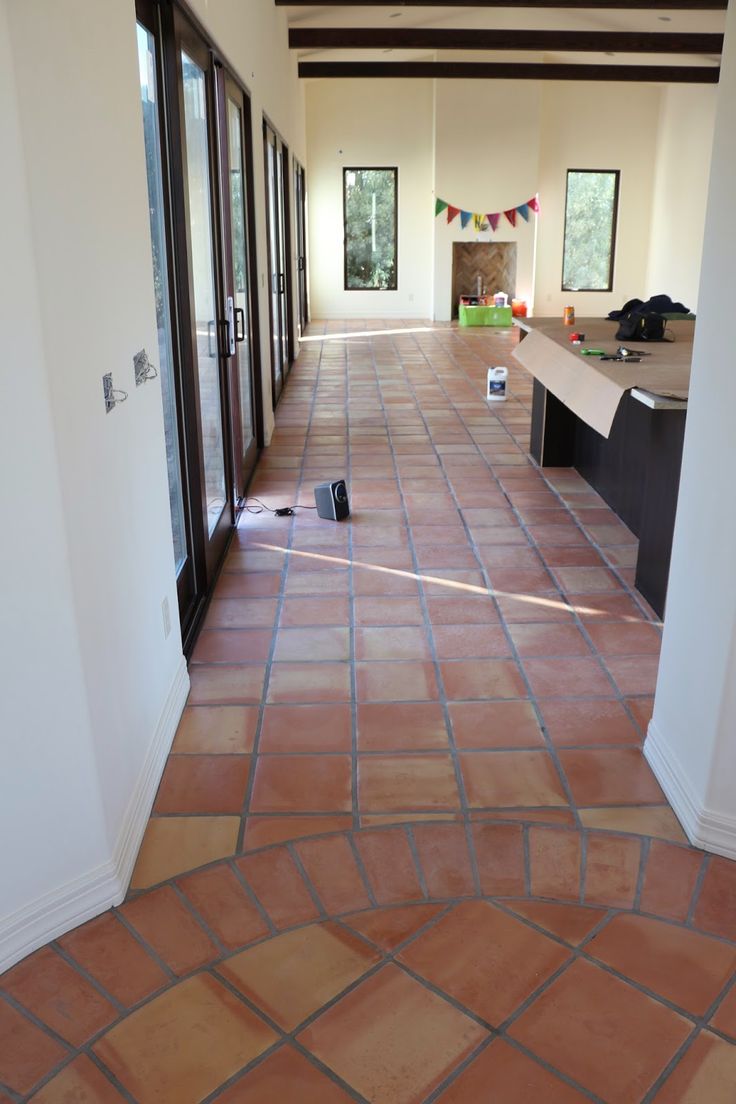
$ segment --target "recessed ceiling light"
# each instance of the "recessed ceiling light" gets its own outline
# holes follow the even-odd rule
[[[664,22],[671,22],[672,18],[668,16],[660,16],[659,15],[658,20]]]
[[[393,50],[393,49],[388,48],[390,49],[385,49],[382,51],[384,54],[388,54],[394,51]]]
[[[606,54],[606,56],[611,57],[615,57],[615,53],[613,52],[607,51]]]
[[[392,18],[392,19],[401,17],[404,14],[401,12],[397,12],[395,13],[391,13],[388,18]]]

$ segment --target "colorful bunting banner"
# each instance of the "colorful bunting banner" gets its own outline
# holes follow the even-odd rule
[[[484,214],[470,212],[454,206],[441,199],[437,198],[435,202],[435,217],[447,210],[447,224],[451,223],[459,214],[462,229],[466,229],[472,220],[474,231],[479,232],[491,231],[496,232],[503,214],[513,227],[517,227],[517,215],[521,217],[525,222],[529,222],[531,211],[538,214],[540,210],[539,196],[535,195],[524,203],[504,211]]]

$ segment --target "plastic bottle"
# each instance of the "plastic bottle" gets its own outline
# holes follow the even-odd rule
[[[487,401],[492,402],[501,402],[506,401],[507,395],[508,368],[496,365],[496,367],[489,367],[487,371]]]

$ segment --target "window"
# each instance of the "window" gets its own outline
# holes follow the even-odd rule
[[[345,268],[345,290],[397,290],[397,206],[398,168],[345,168],[343,173]]]
[[[579,291],[612,291],[614,252],[620,174],[618,170],[568,170],[563,265],[562,290]]]

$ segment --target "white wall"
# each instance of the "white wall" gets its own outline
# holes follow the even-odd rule
[[[433,207],[432,184],[432,81],[411,81],[319,80],[307,85],[308,122],[309,256],[312,318],[351,318],[430,317],[432,246],[427,212]],[[389,167],[398,166],[398,287],[396,291],[344,291],[342,167]]]
[[[644,84],[548,82],[543,90],[540,153],[540,191],[542,198],[537,260],[537,284],[534,310],[537,315],[561,316],[564,305],[574,305],[578,317],[603,316],[633,297],[643,297],[648,263],[657,135],[661,93],[659,85]],[[561,291],[567,169],[619,169],[621,173],[613,290],[609,293]]]
[[[1,349],[0,358],[0,512],[3,519],[3,538],[0,542],[0,620],[3,636],[0,703],[0,840],[0,932],[13,940],[24,939],[21,928],[30,921],[23,907],[42,897],[49,889],[70,883],[84,870],[93,870],[105,862],[108,850],[95,762],[77,625],[71,590],[71,573],[44,350],[38,322],[40,312],[27,195],[27,178],[20,131],[5,0],[0,0],[0,139],[4,162],[0,224],[3,262],[0,266]],[[0,971],[8,954],[0,937]]]
[[[143,347],[157,351],[148,203],[141,114],[134,0],[0,0],[0,121],[3,156],[2,259],[3,348],[0,447],[4,534],[1,602],[5,649],[0,670],[2,751],[1,848],[0,969],[60,932],[122,898],[188,686],[178,626],[165,638],[161,605],[167,599],[175,622],[177,607],[160,384],[133,385],[133,354]],[[266,274],[261,121],[264,108],[296,154],[305,157],[303,102],[287,47],[284,15],[270,4],[198,0],[201,13],[253,94],[259,269]],[[130,398],[109,415],[104,410],[101,376],[108,371]],[[267,297],[262,295],[264,370],[269,373]]]
[[[736,512],[733,507],[736,466],[736,435],[734,431],[736,380],[729,319],[733,306],[733,267],[736,254],[736,216],[732,207],[736,188],[736,131],[733,125],[733,104],[736,98],[736,8],[730,6],[720,83],[704,244],[699,316],[696,334],[680,490],[668,590],[666,618],[655,704],[645,751],[693,842],[736,859],[736,580]]]
[[[661,116],[657,134],[657,152],[651,225],[651,241],[646,296],[662,293],[669,294],[696,312],[705,217],[704,198],[707,194],[718,87],[714,86],[685,86],[672,85],[663,87]]]
[[[524,203],[538,191],[539,170],[540,86],[538,82],[448,80],[436,82],[436,151],[435,184],[436,195],[454,206],[479,214],[506,210]],[[434,318],[449,321],[451,314],[453,241],[492,241],[517,243],[517,297],[526,299],[530,306],[533,300],[536,216],[531,213],[529,223],[518,217],[515,229],[503,215],[496,232],[474,233],[471,222],[463,231],[458,217],[449,224],[444,213],[433,221],[435,248],[434,285]],[[428,225],[432,218],[434,205],[430,203],[424,213]]]
[[[709,87],[614,83],[335,80],[309,81],[307,99],[311,233],[310,268],[314,317],[335,317],[398,314],[413,318],[428,312],[437,320],[450,319],[453,241],[517,241],[517,293],[540,315],[557,315],[571,302],[579,315],[604,315],[629,299],[663,291],[677,298],[694,299],[698,279],[715,90]],[[414,298],[409,302],[405,283],[398,293],[343,293],[341,165],[399,163],[402,158],[407,170],[400,173],[400,272],[411,274]],[[620,169],[621,187],[613,289],[610,293],[573,293],[561,291],[566,179],[568,168]],[[542,214],[512,228],[503,216],[496,233],[475,234],[471,224],[463,231],[458,218],[448,225],[445,213],[434,219],[434,196],[472,212],[502,211],[525,202],[539,190]],[[433,264],[427,269],[427,240],[432,241]],[[686,135],[688,167],[679,166]],[[429,175],[433,194],[427,197]]]

